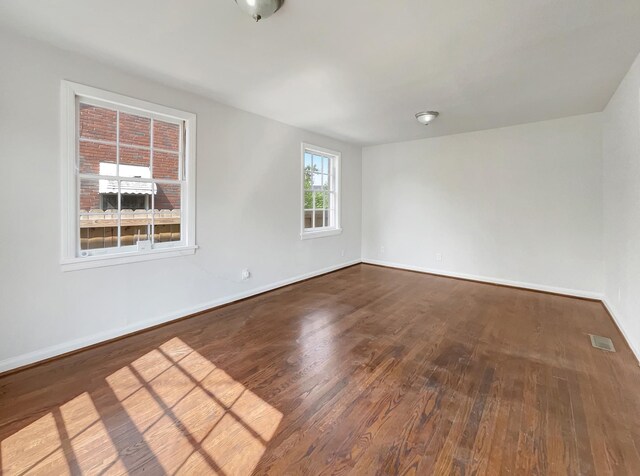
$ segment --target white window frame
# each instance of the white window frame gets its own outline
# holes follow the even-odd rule
[[[186,112],[68,81],[62,80],[61,87],[62,119],[61,123],[62,195],[62,251],[61,266],[63,271],[69,271],[107,266],[194,254],[197,247],[195,242],[196,128],[196,115]],[[183,154],[183,188],[181,204],[181,241],[170,243],[159,243],[146,250],[114,248],[102,253],[86,254],[80,252],[79,237],[78,144],[78,100],[81,100],[126,112],[164,120],[182,121],[184,123]]]
[[[300,206],[301,211],[300,218],[300,236],[302,240],[318,238],[337,235],[342,233],[341,222],[341,153],[336,151],[306,143],[302,143],[301,150],[301,166],[300,179],[301,183]],[[330,158],[333,164],[335,176],[335,198],[336,202],[335,213],[335,223],[333,227],[327,227],[315,229],[305,229],[304,185],[305,157],[306,152],[314,153],[320,155]]]

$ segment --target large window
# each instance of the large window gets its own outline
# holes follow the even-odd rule
[[[191,253],[195,250],[194,224],[195,119],[194,115],[65,81],[63,85],[66,119],[64,162],[65,166],[65,198],[66,204],[63,267],[68,270]]]
[[[302,239],[333,235],[341,232],[340,226],[339,187],[340,154],[329,150],[303,143],[302,152],[302,214],[301,235]]]

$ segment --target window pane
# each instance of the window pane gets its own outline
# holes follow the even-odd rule
[[[144,241],[149,239],[151,227],[151,211],[140,210],[136,211],[127,210],[123,210],[122,214],[121,229],[121,242],[122,246],[128,246],[137,245],[139,241]]]
[[[120,143],[122,144],[135,145],[149,147],[150,145],[150,130],[151,120],[148,118],[121,112],[120,115]]]
[[[335,210],[331,209],[325,211],[325,222],[326,226],[334,227],[336,226],[335,217]]]
[[[179,180],[179,156],[178,154],[162,152],[154,150],[153,163],[153,177],[157,178],[175,180]]]
[[[155,223],[154,242],[159,243],[181,241],[181,185],[177,184],[157,184],[157,191],[155,197],[155,204],[154,217]]]
[[[304,204],[303,208],[306,209],[312,209],[313,207],[313,192],[309,191],[305,192],[304,193]]]
[[[181,210],[177,209],[178,210],[162,210],[154,212],[155,225],[154,242],[156,243],[181,241]]]
[[[181,209],[181,185],[177,184],[156,184],[155,204],[154,207],[158,210],[177,210]]]
[[[152,225],[152,211],[147,209],[141,208],[134,209],[130,208],[125,209],[123,204],[121,219],[121,242],[122,246],[126,246],[137,245],[138,241],[148,240],[150,236]]]
[[[323,157],[323,166],[322,173],[324,174],[328,174],[329,168],[328,166],[329,160],[327,157]]]
[[[79,146],[79,169],[80,173],[90,174],[115,175],[117,158],[116,150],[116,146],[93,142],[80,141]],[[106,166],[100,164],[110,164]]]
[[[324,227],[324,211],[322,210],[316,210],[315,213],[315,227],[318,228]]]
[[[323,157],[314,155],[313,158],[313,166],[314,172],[321,173],[322,173],[322,169]]]
[[[107,210],[119,210],[118,197],[119,195],[116,193],[108,193],[106,194],[101,194],[101,202],[102,204],[101,208],[106,211]]]
[[[305,168],[304,171],[304,178],[303,176],[304,184],[304,189],[307,190],[311,190],[312,188],[312,179],[313,175],[312,170],[310,165],[309,167]]]
[[[305,152],[304,157],[304,190],[311,190],[313,182],[313,165],[312,154]]]
[[[80,250],[102,249],[107,248],[117,247],[117,219],[118,215],[117,206],[117,194],[115,195],[116,199],[116,209],[110,210],[102,203],[102,197],[99,191],[99,184],[100,180],[93,180],[81,179],[80,184],[79,204],[80,202],[79,218]]]
[[[151,196],[154,190],[154,184],[147,182],[143,182],[127,179],[120,180],[120,191],[121,195],[122,209],[147,209],[151,207]],[[103,187],[101,183],[101,193],[103,189]]]
[[[96,214],[80,214],[80,249],[84,251],[89,250],[116,248],[118,243],[117,226],[117,210],[110,213]]]
[[[153,184],[126,180],[122,180],[120,200],[121,208],[121,246],[127,246],[136,245],[139,241],[148,240],[151,232],[152,223],[151,198],[153,188]]]
[[[80,184],[80,188],[79,201],[80,211],[88,212],[92,210],[98,210],[102,211],[101,196],[99,192],[99,184],[104,180],[97,180],[81,179]]]
[[[312,216],[313,212],[312,210],[305,210],[304,213],[304,227],[305,229],[309,229],[313,227],[313,220]]]
[[[79,105],[79,137],[83,139],[89,139],[116,142],[116,121],[117,115],[116,111],[104,108],[82,104]]]
[[[314,193],[315,199],[315,208],[317,209],[321,209],[325,208],[325,194],[320,191]]]
[[[180,125],[154,120],[153,132],[154,136],[153,143],[154,148],[159,148],[164,150],[177,152],[179,151],[180,135]]]
[[[151,195],[153,191],[153,184],[146,182],[141,182],[134,180],[137,178],[151,178],[150,165],[150,152],[147,150],[128,147],[120,147],[120,164],[118,169],[119,177],[126,179],[120,182],[121,192],[121,209],[128,209],[132,210],[141,209],[149,209],[151,205]]]
[[[151,195],[143,193],[131,193],[125,192],[121,194],[120,201],[120,207],[122,210],[139,211],[147,211],[151,209]],[[143,191],[149,184],[147,183],[137,183],[127,182],[129,188],[134,186]],[[123,191],[126,190],[123,186]]]
[[[127,177],[150,178],[150,152],[149,150],[120,146],[120,168],[119,175],[122,177]],[[131,167],[121,167],[123,166],[133,166]]]

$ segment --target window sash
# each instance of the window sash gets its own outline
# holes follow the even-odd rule
[[[81,142],[116,146],[117,164],[120,165],[120,148],[150,151],[150,163],[149,167],[153,178],[153,158],[154,152],[158,152],[178,155],[178,180],[186,181],[185,170],[185,147],[186,133],[185,135],[186,124],[185,120],[155,113],[142,109],[130,108],[123,104],[117,104],[99,100],[92,98],[86,98],[80,95],[75,95],[75,112],[76,122],[75,126],[76,156],[76,168],[79,168],[80,162],[79,145]],[[80,137],[80,131],[79,112],[80,104],[98,107],[111,110],[116,112],[116,140],[112,141]],[[121,112],[150,119],[150,146],[143,146],[135,144],[120,144],[120,116]],[[179,126],[179,147],[178,152],[157,147],[154,146],[154,121],[159,121]]]
[[[79,221],[77,228],[77,245],[76,254],[85,257],[99,255],[116,254],[120,252],[134,251],[138,249],[138,245],[122,245],[122,228],[128,225],[122,221],[123,210],[128,210],[122,204],[121,181],[138,182],[137,178],[133,180],[129,177],[118,177],[117,208],[113,209],[101,210],[100,212],[82,211],[80,202],[81,196],[80,192],[82,178],[78,177],[77,185],[77,217],[97,217],[101,215],[116,215],[117,224],[107,228],[116,228],[117,232],[116,245],[104,248],[82,249],[82,228]],[[151,193],[148,199],[149,208],[145,210],[150,217],[149,229],[146,241],[150,241],[152,246],[176,247],[185,245],[184,232],[185,215],[183,207],[186,183],[179,181],[156,181],[150,180],[145,183],[156,184],[170,183],[180,186],[180,211],[179,215],[180,221],[180,240],[165,242],[157,242],[155,238],[158,233],[156,226],[167,226],[163,224],[156,224],[156,218],[166,217],[162,210],[155,207],[155,193]],[[92,181],[97,181],[105,178],[105,176],[90,175]],[[172,211],[175,216],[175,210]]]
[[[81,179],[94,180],[111,180],[116,181],[118,185],[116,214],[117,218],[116,230],[117,234],[116,245],[102,248],[88,249],[82,249],[82,226],[77,226],[76,251],[76,256],[84,256],[103,255],[122,252],[122,250],[137,249],[138,245],[123,245],[122,196],[121,185],[123,181],[153,184],[152,190],[156,190],[155,184],[174,184],[180,186],[180,210],[182,210],[183,180],[157,179],[153,177],[154,167],[154,151],[165,152],[178,155],[178,166],[177,177],[183,177],[183,133],[184,121],[170,121],[165,120],[161,122],[172,123],[179,126],[178,152],[156,148],[154,139],[156,115],[142,111],[128,112],[118,105],[99,105],[100,101],[87,101],[80,96],[76,96],[76,116],[80,119],[80,106],[84,105],[98,107],[115,112],[115,127],[116,141],[110,141],[81,137],[80,122],[78,118],[76,130],[77,158],[76,170],[79,170],[80,164],[79,144],[83,142],[96,143],[115,146],[116,154],[116,175],[110,175],[83,173],[78,172],[77,189],[78,205],[77,209],[79,217],[88,215],[97,216],[97,213],[82,213],[81,202]],[[121,116],[122,112],[139,117],[149,118],[149,146],[121,143]],[[151,178],[120,176],[121,154],[122,148],[126,148],[149,151],[149,171]],[[153,249],[156,235],[155,192],[152,191],[150,201],[150,222],[147,226],[146,240],[137,240],[148,242]],[[184,234],[180,233],[180,241],[171,241],[172,246],[184,246]],[[179,225],[182,230],[183,223],[182,218]]]

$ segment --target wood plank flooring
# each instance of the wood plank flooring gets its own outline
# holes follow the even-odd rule
[[[640,475],[640,368],[600,303],[365,265],[358,265],[160,328],[0,378],[0,466],[2,474],[175,474],[276,475],[373,474]],[[588,333],[612,337],[618,353],[608,353],[591,348]]]

